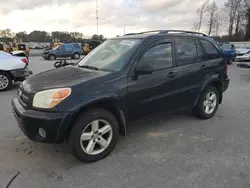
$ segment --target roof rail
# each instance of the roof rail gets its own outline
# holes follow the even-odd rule
[[[124,35],[124,36],[131,35],[135,35],[142,34],[151,33],[158,32],[158,33],[164,30],[151,30],[149,31],[142,32],[136,33],[129,33]]]
[[[142,32],[136,33],[129,33],[124,35],[124,36],[133,35],[145,34],[149,33],[153,33],[157,32],[159,34],[167,34],[171,32],[172,34],[173,32],[180,33],[184,33],[193,34],[200,35],[208,37],[206,34],[198,32],[191,31],[181,30],[151,30],[149,31]]]
[[[161,34],[166,34],[172,32],[185,33],[192,34],[196,34],[204,36],[208,36],[206,34],[198,32],[191,31],[181,30],[164,30],[158,33]]]

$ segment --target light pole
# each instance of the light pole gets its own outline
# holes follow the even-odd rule
[[[97,36],[98,34],[98,0],[96,0],[96,22],[97,32]]]

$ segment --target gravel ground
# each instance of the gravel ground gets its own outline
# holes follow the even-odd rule
[[[214,118],[206,121],[199,120],[185,113],[180,113],[172,115],[157,115],[144,120],[137,121],[129,126],[127,138],[121,138],[115,150],[106,159],[90,164],[79,163],[71,154],[67,144],[59,145],[54,145],[35,143],[27,139],[20,130],[12,114],[10,103],[11,99],[16,93],[18,84],[11,90],[0,94],[0,186],[4,188],[11,178],[19,172],[19,174],[9,187],[14,188],[80,188],[124,188],[128,187],[145,188],[234,188],[250,188],[250,130],[249,126],[250,118],[250,89],[249,85],[250,79],[250,72],[232,65],[228,67],[231,81],[229,89],[225,94],[223,103]],[[53,68],[53,62],[45,61],[39,57],[31,57],[30,69],[35,73]]]

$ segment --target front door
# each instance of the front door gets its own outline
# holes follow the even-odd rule
[[[131,69],[131,74],[128,78],[128,97],[127,95],[129,110],[129,118],[132,119],[142,116],[146,116],[156,112],[168,110],[175,108],[175,94],[177,89],[178,81],[178,74],[177,69],[174,64],[173,57],[172,44],[171,39],[166,39],[164,40],[156,41],[149,45],[141,54],[137,61],[137,65]],[[153,73],[146,75],[137,75],[133,76],[135,69],[144,64],[150,64],[153,69]]]
[[[57,48],[55,54],[56,52],[56,57],[61,58],[66,57],[64,56],[65,52],[65,48],[64,45],[62,45]]]

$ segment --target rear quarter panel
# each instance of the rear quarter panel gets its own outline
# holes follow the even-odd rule
[[[4,59],[0,59],[0,70],[7,71],[19,69],[21,69],[25,68],[26,64],[21,61],[21,58],[23,57],[17,57],[11,56],[9,57]]]

